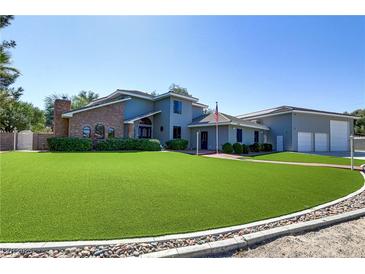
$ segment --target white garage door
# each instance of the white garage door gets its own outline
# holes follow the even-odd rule
[[[308,132],[298,132],[298,151],[301,152],[308,152],[313,150],[312,147],[312,133]]]
[[[315,133],[315,151],[321,152],[326,151],[328,151],[328,134],[324,133]]]
[[[341,121],[331,120],[330,123],[330,145],[331,151],[348,151],[349,147],[348,134],[348,130],[349,130],[347,121]]]

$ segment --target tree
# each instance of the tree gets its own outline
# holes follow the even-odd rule
[[[19,70],[11,66],[11,56],[9,49],[15,48],[16,44],[14,40],[6,41],[5,40],[0,43],[0,131],[12,132],[16,128],[19,130],[29,129],[35,131],[43,129],[45,120],[43,111],[33,106],[32,104],[20,101],[23,91],[22,87],[15,88],[10,86],[16,81],[20,74]],[[14,17],[9,15],[10,16],[0,16],[0,29],[4,28],[10,25]]]
[[[71,100],[71,109],[75,109],[83,107],[90,103],[92,101],[98,98],[99,96],[98,94],[92,91],[81,91],[76,95],[70,97],[66,94],[57,94],[55,93],[51,95],[46,97],[44,101],[45,105],[46,126],[52,127],[53,126],[54,106],[54,101],[57,99]]]
[[[29,129],[33,131],[40,131],[44,129],[45,119],[44,112],[38,108],[29,103],[20,101],[19,98],[14,97],[11,93],[7,93],[6,91],[2,90],[0,93],[0,131],[11,132],[16,128],[19,131]]]
[[[173,83],[173,84],[170,85],[169,90],[170,92],[174,92],[175,93],[187,96],[191,96],[188,92],[186,88],[181,87],[178,85]]]
[[[99,96],[98,94],[92,91],[83,91],[85,90],[81,91],[77,94],[78,95],[72,96],[72,109],[75,109],[83,107],[90,103],[92,101],[98,98]]]
[[[19,70],[11,66],[11,55],[9,49],[15,48],[16,44],[14,40],[7,41],[5,40],[0,43],[0,89],[3,90],[7,88],[14,83],[17,78],[18,78],[20,74]],[[13,16],[0,16],[0,30],[5,27],[9,26],[14,18]],[[23,89],[19,88],[16,92],[17,92],[21,95]]]
[[[69,96],[65,94],[56,94],[54,93],[49,96],[45,97],[44,101],[45,107],[45,125],[49,127],[53,127],[54,109],[54,101],[57,99],[61,99],[70,100]]]
[[[355,119],[355,124],[354,128],[355,134],[360,135],[365,135],[365,109],[357,109],[350,114],[354,116],[360,117],[360,119],[356,120]]]

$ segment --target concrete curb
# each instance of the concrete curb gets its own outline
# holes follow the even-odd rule
[[[352,220],[360,217],[365,216],[365,208],[357,210],[340,214],[306,222],[293,224],[244,235],[240,237],[235,236],[234,238],[197,245],[171,249],[141,255],[142,258],[168,258],[203,257],[215,255],[247,247],[280,237],[304,232],[308,231],[315,230],[346,221]]]
[[[352,197],[364,191],[365,191],[365,172],[359,172],[364,178],[364,185],[358,190],[348,195],[330,202],[308,209],[290,214],[272,218],[241,225],[201,231],[188,233],[176,234],[152,237],[146,237],[126,239],[106,240],[71,241],[43,242],[8,243],[0,243],[0,249],[12,249],[17,250],[21,249],[34,250],[60,249],[74,247],[76,247],[110,245],[121,244],[128,244],[148,242],[157,242],[180,239],[203,237],[210,235],[215,235],[233,232],[243,229],[253,227],[253,226],[264,225],[272,222],[279,221],[291,218],[310,213],[317,210],[330,206]]]

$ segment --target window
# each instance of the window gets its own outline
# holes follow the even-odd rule
[[[180,101],[173,100],[175,101],[173,101],[174,113],[181,114],[182,112],[182,102]]]
[[[254,143],[259,143],[259,131],[255,131],[254,134]]]
[[[181,139],[181,127],[179,126],[174,126],[173,129],[173,139]]]
[[[236,136],[236,142],[241,143],[242,143],[242,129],[237,129]]]
[[[163,129],[164,129],[162,125],[160,128],[161,133],[162,131],[163,133]]]
[[[115,136],[115,129],[110,127],[109,129],[108,127],[108,138],[114,138]]]
[[[105,137],[105,129],[104,125],[100,124],[97,124],[95,127],[95,134],[94,134],[96,139],[104,139]]]
[[[89,126],[85,126],[83,129],[82,134],[83,134],[83,138],[90,138],[91,136],[91,128]]]

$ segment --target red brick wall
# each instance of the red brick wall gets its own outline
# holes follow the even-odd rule
[[[124,122],[123,111],[123,102],[113,104],[77,113],[73,114],[73,118],[69,118],[69,137],[82,137],[82,131],[83,127],[88,126],[91,128],[91,137],[94,138],[95,127],[98,123],[104,125],[105,129],[105,138],[107,138],[108,128],[111,127],[115,129],[115,137],[123,137]]]
[[[71,108],[71,101],[68,100],[56,99],[54,105],[54,126],[53,130],[55,136],[68,136],[69,123],[68,119],[65,119],[61,117],[62,113],[63,113],[70,110]]]

